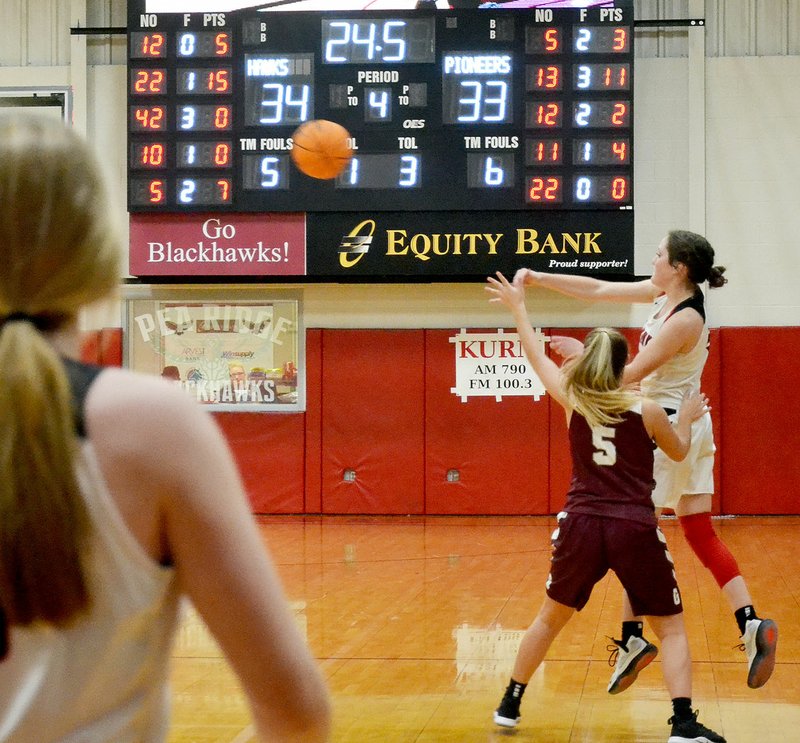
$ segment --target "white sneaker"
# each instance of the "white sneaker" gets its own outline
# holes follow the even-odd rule
[[[751,619],[746,622],[745,630],[740,647],[746,654],[748,665],[748,674],[747,683],[750,688],[760,688],[768,681],[774,671],[778,630],[776,623],[769,619]]]
[[[508,728],[512,728],[516,727],[522,717],[518,717],[520,716],[512,717],[507,717],[500,714],[500,710],[495,710],[493,717],[494,721],[497,725]]]
[[[607,647],[611,652],[608,665],[615,665],[607,690],[611,694],[617,694],[625,690],[634,683],[640,671],[652,662],[658,653],[658,648],[644,638],[632,636],[628,639],[627,646],[623,645],[621,641],[611,638],[614,644]]]

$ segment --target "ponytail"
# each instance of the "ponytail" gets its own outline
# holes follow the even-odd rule
[[[94,157],[85,141],[59,122],[28,116],[0,117],[0,379],[0,583],[0,606],[9,625],[28,625],[39,621],[59,626],[66,625],[91,603],[85,564],[91,524],[78,483],[75,462],[79,446],[70,387],[64,365],[45,334],[74,323],[82,306],[106,297],[119,283],[120,243],[117,226],[111,222],[105,187]]]
[[[572,408],[586,419],[591,427],[619,423],[623,414],[640,398],[632,389],[620,387],[629,351],[625,337],[617,331],[609,328],[597,328],[589,333],[584,343],[584,353],[566,362],[562,370],[565,395]]]
[[[0,596],[8,624],[27,625],[39,620],[62,626],[88,605],[89,597],[82,561],[88,530],[88,515],[77,484],[73,463],[77,446],[70,390],[63,364],[52,347],[30,321],[5,322],[0,330],[0,369],[4,378],[0,390],[0,430],[4,431],[0,444]]]
[[[712,266],[709,272],[708,283],[710,288],[718,288],[726,284],[729,280],[723,276],[726,269],[721,266]]]

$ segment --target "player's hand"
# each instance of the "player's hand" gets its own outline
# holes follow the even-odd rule
[[[584,349],[583,343],[578,339],[570,337],[553,335],[550,339],[550,348],[563,359],[567,359],[582,354]]]
[[[513,281],[514,285],[527,286],[535,286],[539,284],[537,272],[526,268],[521,268],[516,271]]]
[[[711,409],[706,395],[699,391],[686,393],[680,405],[678,416],[680,418],[688,418],[690,422],[694,422],[700,418]]]
[[[484,288],[490,295],[489,303],[501,303],[508,307],[512,312],[520,310],[524,310],[524,287],[516,282],[511,284],[499,270],[496,274],[497,278],[491,277],[487,277],[488,285]]]

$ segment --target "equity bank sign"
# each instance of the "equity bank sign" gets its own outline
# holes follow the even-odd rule
[[[632,273],[632,236],[626,240],[624,224],[616,225],[603,225],[604,229],[563,229],[575,221],[575,227],[589,226],[597,220],[596,216],[583,217],[585,224],[578,224],[575,218],[555,220],[549,215],[537,217],[534,225],[526,213],[480,214],[481,229],[472,229],[470,222],[477,221],[460,214],[424,213],[426,225],[421,229],[414,223],[421,221],[413,214],[403,214],[399,220],[396,213],[371,215],[367,218],[350,218],[350,224],[343,224],[347,215],[309,214],[309,271],[335,275],[444,277],[451,281],[454,277],[483,277],[497,270],[509,271],[523,265],[543,270],[559,271],[569,269],[587,273]],[[334,253],[330,248],[338,227],[341,231]],[[430,225],[432,220],[441,224]]]
[[[390,258],[408,256],[425,262],[437,257],[475,256],[480,252],[489,256],[497,256],[499,243],[507,237],[501,233],[410,233],[403,229],[386,230],[386,256]],[[518,228],[516,232],[516,247],[514,252],[519,255],[528,255],[541,252],[558,255],[570,253],[599,255],[603,253],[598,241],[602,233],[565,233],[540,235],[536,229]],[[376,225],[374,220],[364,220],[342,239],[340,246],[340,263],[343,268],[352,268],[366,255],[372,242]]]
[[[377,212],[369,215],[349,212],[237,214],[132,214],[130,218],[130,273],[134,276],[217,277],[288,277],[341,282],[386,281],[481,281],[498,270],[510,275],[519,267],[584,274],[633,274],[633,211],[550,212],[491,211],[487,212]]]

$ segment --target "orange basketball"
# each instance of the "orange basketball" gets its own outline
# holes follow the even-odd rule
[[[321,179],[333,179],[342,172],[352,157],[353,152],[349,142],[350,134],[343,126],[328,120],[321,119],[306,122],[300,125],[293,134],[293,146],[291,152],[292,159],[299,170],[311,177]]]

